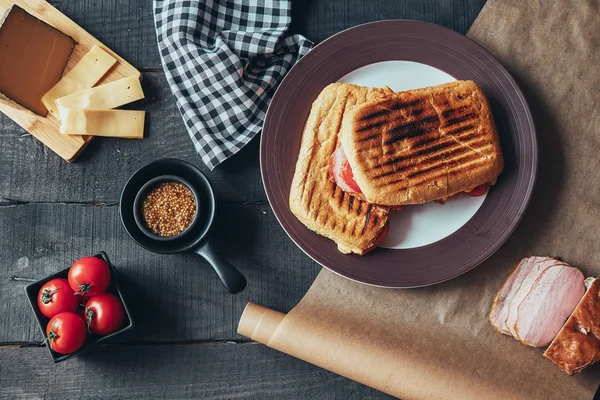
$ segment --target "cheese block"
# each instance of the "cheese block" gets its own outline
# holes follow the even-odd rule
[[[81,60],[51,89],[42,97],[42,102],[49,111],[58,118],[58,109],[56,103],[57,99],[92,87],[105,75],[116,62],[117,60],[97,45],[94,45],[87,54],[83,56]]]
[[[3,23],[0,15],[0,96],[9,99],[43,117],[47,116],[48,112],[41,100],[44,94],[59,82],[76,42],[70,37],[30,14],[16,5],[12,5]]]
[[[144,98],[144,94],[141,86],[139,77],[132,76],[92,88],[77,92],[73,94],[57,99],[56,102],[58,108],[70,108],[93,109],[99,110],[115,108]]]
[[[145,111],[119,110],[91,110],[71,108],[59,108],[61,122],[60,129],[60,134],[77,135],[87,135],[111,137],[143,139],[144,131]]]

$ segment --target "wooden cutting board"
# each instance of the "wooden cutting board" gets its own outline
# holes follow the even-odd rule
[[[75,40],[76,44],[63,74],[68,72],[91,48],[95,43],[117,59],[117,64],[96,84],[98,85],[131,76],[141,76],[139,71],[47,2],[43,0],[0,0],[0,22],[13,5],[17,5],[32,15],[57,29]],[[0,98],[0,111],[10,118],[64,159],[70,162],[74,161],[91,140],[92,136],[75,136],[63,135],[59,133],[59,121],[49,113],[47,117],[42,117],[11,101]]]

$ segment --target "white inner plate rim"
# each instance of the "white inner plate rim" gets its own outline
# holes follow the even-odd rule
[[[400,212],[392,212],[390,219],[390,232],[380,247],[394,249],[408,249],[427,245],[438,241],[454,233],[468,222],[480,208],[488,194],[479,197],[471,197],[462,195],[455,199],[449,200],[444,206],[433,202],[422,205],[405,206]],[[387,86],[396,91],[403,91],[455,81],[453,77],[442,71],[430,66],[416,62],[404,61],[386,61],[368,65],[352,72],[341,78],[340,82],[373,87],[382,87]]]

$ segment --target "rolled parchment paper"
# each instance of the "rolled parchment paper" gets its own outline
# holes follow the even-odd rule
[[[507,399],[510,392],[499,393],[495,388],[487,386],[485,382],[467,382],[451,370],[444,370],[434,364],[429,364],[417,354],[406,353],[408,342],[398,347],[387,338],[382,341],[363,337],[360,331],[356,331],[351,335],[343,325],[331,324],[319,324],[314,326],[296,310],[286,315],[253,303],[248,303],[240,321],[238,333],[270,347],[389,394],[404,399],[446,399],[450,398],[473,399]],[[433,388],[429,381],[433,376],[437,381],[437,389]]]
[[[598,0],[549,0],[543,1],[489,0],[468,34],[494,54],[513,74],[524,92],[535,119],[540,153],[539,173],[531,204],[517,230],[500,250],[480,266],[460,277],[432,287],[406,290],[381,289],[360,284],[323,270],[299,304],[286,315],[251,303],[242,315],[238,332],[273,348],[403,399],[547,399],[592,400],[600,382],[600,362],[571,378],[542,356],[543,349],[529,347],[496,332],[488,321],[488,314],[495,294],[520,258],[533,255],[558,256],[582,270],[585,276],[600,276],[600,124],[600,16]],[[502,174],[519,173],[508,168]]]
[[[591,400],[598,384],[597,371],[570,378],[542,356],[542,350],[525,346],[511,338],[499,335],[487,322],[487,313],[493,291],[484,290],[485,296],[477,299],[482,294],[481,290],[465,290],[464,284],[481,284],[482,273],[469,278],[459,277],[456,284],[444,284],[439,288],[429,288],[406,290],[389,290],[362,285],[345,279],[323,269],[302,301],[286,315],[250,302],[243,313],[238,328],[239,333],[267,346],[405,400],[418,399],[584,399]]]

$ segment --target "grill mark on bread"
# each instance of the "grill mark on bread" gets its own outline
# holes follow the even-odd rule
[[[444,167],[443,165],[442,168],[438,168],[433,172],[429,175],[423,176],[419,176],[411,177],[411,182],[413,183],[413,187],[415,185],[423,184],[421,183],[428,181],[437,180],[436,181],[443,177],[447,177],[447,172]],[[433,185],[437,187],[439,186],[435,185]]]
[[[419,108],[421,109],[411,110],[410,116],[419,116],[425,112],[424,108]]]
[[[372,210],[372,205],[368,205],[367,208],[365,219],[365,221],[361,234],[362,235],[364,234],[369,224]]]
[[[468,130],[464,130],[458,134],[454,135],[450,135],[461,142],[466,144],[470,143],[474,145],[478,144],[484,146],[491,144],[486,138],[482,138],[481,136],[477,134],[477,129],[470,129]]]
[[[387,109],[383,109],[385,110],[380,110],[375,112],[364,115],[361,119],[363,121],[369,120],[369,119],[387,114],[390,111]]]
[[[410,149],[413,151],[419,149],[425,148],[431,144],[432,142],[436,142],[440,139],[437,131],[432,130],[427,134],[417,138],[413,141],[411,143]]]
[[[337,207],[340,208],[342,204],[345,194],[345,192],[340,188],[336,185],[334,189],[334,193],[338,192],[340,193],[337,200]]]
[[[403,103],[399,101],[392,100],[388,100],[387,103],[391,103],[391,105],[382,104],[380,110],[361,116],[357,122],[360,123],[365,123],[370,120],[376,117],[383,116],[387,115],[390,111],[396,111],[419,104],[422,100],[416,100]],[[373,130],[373,129],[382,127],[382,126],[391,122],[386,118],[382,118],[381,120],[365,124],[356,130],[356,133]],[[396,120],[401,118],[401,115],[399,115],[394,119]]]
[[[454,125],[460,124],[461,122],[465,122],[476,118],[476,115],[473,113],[469,113],[464,115],[447,120],[447,125],[451,126]]]
[[[438,129],[434,127],[439,125],[439,119],[437,115],[432,115],[420,119],[398,125],[393,126],[387,129],[387,135],[389,136],[384,143],[389,145],[404,139],[413,138],[423,135],[433,130]]]
[[[443,158],[438,162],[434,163],[431,165],[425,168],[421,168],[418,170],[414,172],[409,173],[409,179],[417,177],[435,171],[440,171],[445,166],[445,162]]]
[[[375,134],[367,136],[357,140],[358,143],[374,139],[378,136],[379,136],[376,132]]]
[[[446,130],[445,133],[447,135],[453,135],[453,136],[460,133],[467,132],[473,130],[478,126],[475,122],[474,124],[470,124],[465,126],[460,126],[452,128],[454,129]]]
[[[380,187],[384,187],[392,185],[392,186],[398,183],[403,182],[407,182],[407,179],[402,176],[400,178],[393,181],[387,182],[383,185]],[[396,173],[398,172],[393,172]]]
[[[479,168],[481,164],[487,165],[481,157],[479,157],[475,154],[463,148],[463,152],[459,154],[453,154],[454,158],[450,158],[446,161],[446,165],[454,172],[461,171],[468,168],[472,170]],[[461,162],[460,166],[455,164]]]
[[[307,196],[306,198],[305,196],[305,201],[307,205],[310,205],[315,191],[314,189],[315,183],[313,182],[312,181],[310,187],[306,188],[305,187],[305,192]]]
[[[402,134],[388,131],[390,134],[388,138],[384,142],[385,145],[391,145],[401,140],[421,136],[430,131],[429,129],[419,128],[411,130],[406,129],[406,125],[416,125],[411,123],[405,125],[405,129],[408,133]]]
[[[446,110],[441,113],[442,117],[446,118],[450,118],[451,117],[456,116],[464,111],[469,110],[470,107],[466,106],[462,106],[457,108]]]
[[[437,155],[436,152],[443,150],[447,147],[447,143],[438,143],[438,144],[414,151],[409,154],[405,154],[401,156],[396,157],[390,160],[386,161],[382,164],[376,165],[375,168],[380,168],[384,166],[395,165],[405,160],[421,156],[428,156]]]
[[[439,123],[440,121],[439,117],[436,115],[430,115],[432,116],[423,117],[423,118],[419,120],[421,124],[422,125],[423,125],[435,122]]]
[[[389,102],[393,103],[391,105],[386,107],[388,110],[392,110],[396,111],[405,108],[414,106],[420,103],[421,99],[412,100],[407,102],[403,102],[401,101],[396,97],[388,99],[388,104]]]
[[[367,132],[368,132],[374,129],[375,128],[381,127],[387,122],[383,120],[380,121],[377,121],[370,124],[364,125],[358,129],[357,128],[356,133]]]

